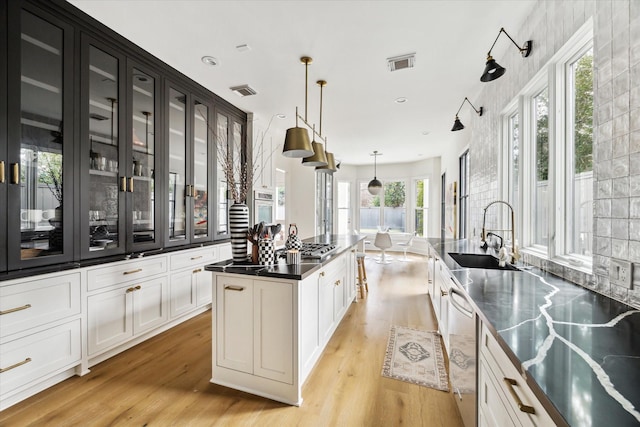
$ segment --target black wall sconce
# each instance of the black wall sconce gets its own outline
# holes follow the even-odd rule
[[[532,40],[527,40],[521,48],[509,35],[503,28],[501,28],[497,37],[496,38],[487,55],[487,60],[485,69],[479,81],[486,82],[492,81],[502,76],[506,71],[506,69],[498,64],[491,55],[491,52],[501,34],[504,33],[520,51],[521,55],[525,58],[530,55],[532,47]]]
[[[476,109],[470,101],[469,101],[467,97],[465,97],[457,112],[455,117],[455,121],[451,131],[458,131],[464,129],[464,126],[459,119],[458,115],[461,109],[465,102],[468,102],[474,110],[481,117],[483,113],[483,109],[482,105],[479,109]]]

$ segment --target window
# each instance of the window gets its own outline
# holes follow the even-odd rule
[[[389,182],[385,182],[383,186],[384,203],[383,220],[383,226],[387,227],[390,232],[406,232],[406,190],[404,181],[391,181]]]
[[[568,101],[567,110],[567,130],[566,134],[567,166],[565,205],[566,254],[592,256],[591,248],[593,221],[593,160],[592,156],[593,146],[593,54],[591,48],[579,56],[576,60],[568,64],[567,74],[568,80],[566,91]]]
[[[590,19],[554,56],[550,61],[523,91],[521,95],[504,114],[504,158],[507,163],[503,192],[521,215],[523,223],[523,245],[546,257],[588,267],[591,263],[593,232],[593,90],[593,23]]]
[[[428,211],[429,193],[429,179],[418,179],[414,181],[415,195],[415,217],[414,230],[418,236],[427,236]]]
[[[406,183],[402,180],[383,182],[382,191],[377,195],[371,195],[368,190],[368,183],[360,182],[360,233],[374,233],[381,229],[387,229],[391,232],[406,232]]]
[[[469,151],[467,150],[459,158],[460,187],[459,194],[459,238],[467,238],[468,196],[469,198]]]
[[[333,233],[333,218],[332,214],[333,210],[333,175],[330,173],[316,173],[316,226],[318,235],[329,234]]]
[[[507,181],[508,189],[508,198],[511,205],[515,207],[519,206],[519,184],[520,162],[520,146],[519,123],[519,115],[517,112],[509,116],[508,121],[508,139],[509,143],[508,152],[509,161],[508,166],[508,177]]]
[[[351,233],[351,205],[350,201],[351,195],[351,183],[342,181],[338,183],[338,191],[337,198],[338,196],[337,210],[338,234],[347,234]]]
[[[368,190],[368,182],[360,182],[360,207],[359,211],[360,217],[360,221],[359,225],[360,229],[360,233],[375,233],[381,224],[380,200],[381,194],[375,195],[371,195]]]
[[[533,125],[534,145],[535,149],[534,153],[535,171],[534,184],[532,193],[533,219],[532,217],[533,244],[548,247],[549,225],[548,221],[549,215],[549,104],[548,88],[546,88],[533,97],[533,116],[532,121]]]

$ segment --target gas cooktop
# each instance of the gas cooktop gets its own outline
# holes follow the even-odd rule
[[[302,259],[321,259],[337,251],[338,246],[332,244],[322,243],[313,243],[303,242],[300,251]],[[278,255],[282,257],[286,257],[286,249],[282,249],[278,251]]]

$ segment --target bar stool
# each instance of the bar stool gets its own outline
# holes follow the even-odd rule
[[[365,289],[368,294],[368,286],[365,265],[365,254],[360,252],[356,254],[358,273],[358,280],[357,284],[360,294],[360,298],[364,298]]]

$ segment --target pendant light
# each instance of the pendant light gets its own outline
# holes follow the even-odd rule
[[[380,182],[377,178],[377,156],[382,155],[381,153],[378,153],[378,151],[374,151],[371,155],[374,156],[374,179],[371,180],[368,185],[368,189],[369,193],[373,195],[377,195],[381,191],[382,185],[381,180]]]
[[[337,171],[334,154],[325,150],[324,151],[325,156],[327,164],[324,166],[320,166],[316,167],[316,172],[323,173],[333,173]],[[328,83],[324,80],[320,80],[316,82],[320,88],[320,137],[322,134],[322,111],[323,87]],[[325,136],[325,144],[328,148],[327,140]]]
[[[303,158],[308,157],[314,154],[311,143],[309,139],[308,131],[304,128],[298,127],[298,111],[296,107],[296,127],[287,129],[287,130],[282,154],[286,157],[295,158]],[[302,57],[301,61],[305,66],[305,120],[306,122],[307,108],[307,87],[308,65],[312,62],[312,58],[308,57]]]
[[[306,157],[302,160],[302,164],[306,166],[323,167],[328,165],[327,155],[326,157],[325,151],[321,143],[315,141],[315,136],[316,134],[314,125],[313,130],[313,137],[312,148],[314,152],[313,156]],[[320,87],[320,119],[319,121],[320,129],[319,135],[322,139],[322,99],[322,90],[327,82],[323,80],[320,80],[316,82]]]

